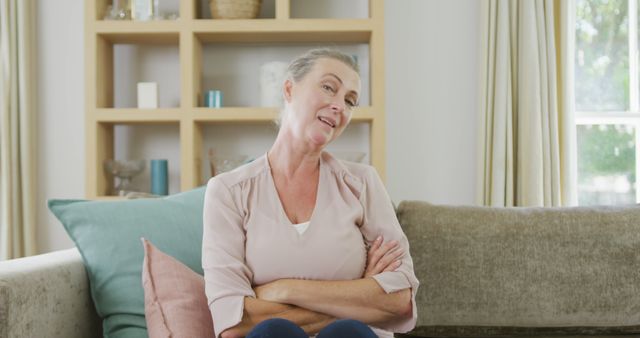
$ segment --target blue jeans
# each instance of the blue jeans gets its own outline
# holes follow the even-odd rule
[[[279,318],[272,318],[264,321],[255,326],[248,334],[245,338],[307,338],[309,337],[300,326],[288,320]],[[338,320],[326,326],[318,333],[317,338],[377,338],[376,334],[365,324],[359,321],[350,319]]]

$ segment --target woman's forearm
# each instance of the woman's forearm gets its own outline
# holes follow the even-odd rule
[[[320,281],[285,279],[279,280],[267,285],[256,288],[258,298],[276,302],[289,304],[330,315],[337,318],[347,318],[356,319],[369,324],[382,323],[403,316],[410,316],[412,307],[410,289],[406,289],[396,292],[387,294],[372,277],[363,279],[343,281]]]
[[[250,297],[245,297],[244,302],[244,309],[242,321],[235,326],[224,331],[221,335],[222,338],[236,338],[245,337],[251,329],[262,321],[273,318],[280,318],[287,319],[297,324],[307,333],[311,335],[317,333],[323,328],[335,320],[334,317],[295,306],[276,303]]]

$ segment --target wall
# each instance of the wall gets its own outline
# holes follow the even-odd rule
[[[474,202],[475,193],[477,86],[478,3],[474,0],[387,0],[385,4],[385,34],[387,130],[387,186],[393,200],[417,199],[440,203],[469,204]],[[82,198],[84,194],[84,65],[83,2],[78,0],[38,1],[38,41],[39,139],[38,241],[41,252],[45,252],[71,247],[72,243],[57,220],[51,215],[46,206],[46,200],[52,198]],[[149,134],[166,132],[157,130]],[[339,6],[341,1],[331,1]]]
[[[385,2],[385,24],[387,124],[387,187],[392,198],[395,202],[406,199],[425,200],[433,203],[470,204],[475,203],[476,166],[476,123],[478,111],[477,105],[479,18],[480,0],[404,0]]]
[[[58,0],[54,1],[38,0],[37,5],[38,101],[38,198],[37,202],[38,244],[41,253],[73,246],[61,225],[47,209],[46,200],[52,198],[82,198],[84,194],[85,141],[84,128],[84,68],[83,1],[75,0]]]

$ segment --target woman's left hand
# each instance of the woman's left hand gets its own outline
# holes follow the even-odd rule
[[[363,278],[370,277],[383,272],[396,270],[401,264],[401,259],[404,254],[403,249],[399,247],[399,243],[395,240],[383,244],[384,239],[380,236],[374,241],[367,254],[367,264]]]

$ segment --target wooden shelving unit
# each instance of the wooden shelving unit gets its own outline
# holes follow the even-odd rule
[[[103,161],[114,157],[114,124],[178,124],[180,134],[180,187],[182,191],[192,189],[200,184],[202,156],[203,125],[213,123],[239,123],[258,122],[271,123],[278,114],[277,108],[249,107],[199,108],[201,93],[202,53],[203,45],[210,43],[353,43],[363,43],[369,45],[370,105],[356,109],[352,121],[369,123],[370,127],[370,160],[384,180],[385,174],[384,52],[383,0],[369,0],[369,19],[304,19],[290,18],[290,0],[275,0],[275,19],[225,20],[201,19],[197,16],[199,0],[180,0],[180,19],[173,21],[105,21],[101,19],[110,0],[96,0],[85,2],[85,56],[86,164],[86,196],[91,199],[110,199],[107,195],[111,182],[102,169]],[[114,108],[114,44],[166,44],[178,46],[180,66],[180,106],[176,108],[145,109],[125,108]]]

